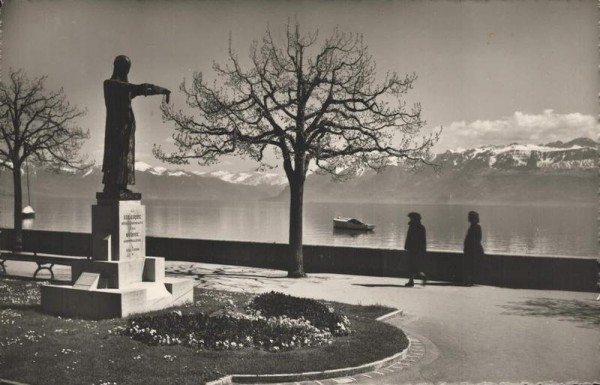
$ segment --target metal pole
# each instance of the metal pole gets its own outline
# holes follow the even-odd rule
[[[28,202],[28,205],[31,206],[30,195],[30,190],[29,173],[28,160],[26,160],[26,164],[27,184]]]

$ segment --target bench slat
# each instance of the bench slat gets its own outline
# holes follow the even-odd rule
[[[53,263],[67,265],[71,265],[75,261],[86,259],[86,257],[78,256],[66,256],[60,255],[48,254],[25,252],[17,252],[17,253],[10,251],[0,250],[0,260],[6,260],[23,261],[34,262]]]

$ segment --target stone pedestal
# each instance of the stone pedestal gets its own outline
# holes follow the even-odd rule
[[[92,259],[77,261],[72,267],[73,286],[50,285],[42,286],[41,299],[42,307],[45,311],[63,316],[93,319],[124,317],[131,314],[157,310],[176,305],[193,302],[193,280],[187,279],[165,278],[164,258],[145,257],[145,208],[141,203],[141,194],[132,194],[110,197],[98,192],[96,205],[92,206]]]
[[[145,209],[140,200],[130,200],[98,199],[98,204],[92,206],[92,259],[100,261],[128,261],[145,258]]]

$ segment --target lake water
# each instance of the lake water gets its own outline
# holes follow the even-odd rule
[[[469,210],[477,210],[480,214],[484,247],[487,252],[496,253],[579,256],[597,257],[597,210],[595,206],[504,206],[420,205],[326,203],[306,203],[304,214],[304,243],[308,244],[392,248],[402,248],[408,227],[406,214],[411,211],[421,212],[427,231],[428,249],[459,251],[468,227],[466,219]],[[286,243],[288,238],[288,202],[259,202],[173,201],[145,200],[147,215],[147,235],[188,238]],[[91,232],[91,206],[96,201],[89,199],[44,198],[38,202],[32,202],[37,213],[36,219],[25,223],[26,228],[78,232]],[[376,225],[374,232],[354,233],[333,231],[332,220],[335,216],[352,216]],[[0,199],[0,227],[12,227],[12,198]]]

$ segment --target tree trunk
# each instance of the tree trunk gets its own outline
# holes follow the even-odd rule
[[[17,162],[13,162],[13,170],[14,198],[14,228],[13,251],[21,251],[23,247],[22,214],[22,196],[21,173],[21,164]]]
[[[306,276],[303,267],[303,200],[304,178],[296,176],[290,180],[290,211],[289,234],[289,248],[291,256],[291,261],[290,268],[288,271],[288,277],[298,278]]]

